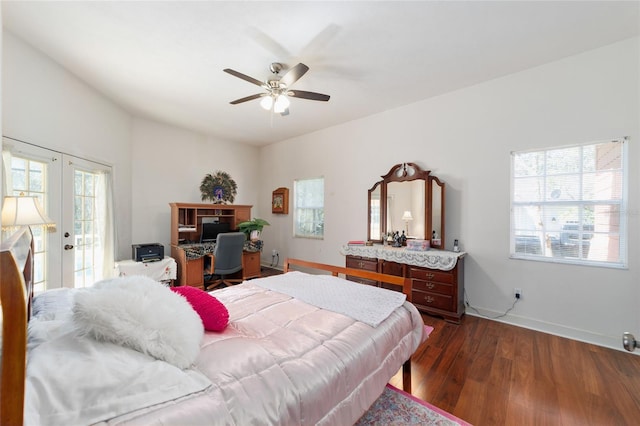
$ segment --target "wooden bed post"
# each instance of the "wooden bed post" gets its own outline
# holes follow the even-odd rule
[[[31,294],[32,264],[33,245],[31,230],[27,227],[23,227],[3,243],[0,249],[0,302],[2,313],[2,363],[0,367],[0,425],[23,425],[24,400],[26,373],[26,357],[27,327]]]

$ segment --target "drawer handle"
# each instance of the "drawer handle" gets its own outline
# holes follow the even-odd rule
[[[435,286],[436,285],[432,282],[428,282],[427,281],[426,286],[429,289],[433,289]]]
[[[364,262],[360,261],[358,264],[358,267],[362,269],[363,269],[365,265]]]
[[[431,279],[430,280],[434,278],[435,276],[435,274],[431,273],[429,273],[426,275],[427,279]]]
[[[426,301],[426,303],[432,303],[436,300],[430,296],[427,296]]]

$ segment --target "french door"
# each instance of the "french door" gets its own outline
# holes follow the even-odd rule
[[[59,287],[84,287],[109,276],[113,268],[113,224],[111,206],[111,167],[8,138],[3,138],[3,160],[5,184],[4,192],[8,195],[25,195],[38,197],[47,214],[57,224],[53,231],[36,226],[32,227],[34,238],[34,288],[36,292]]]
[[[110,277],[114,267],[113,221],[112,217],[110,180],[111,167],[63,154],[62,181],[62,205],[71,207],[72,211],[66,211],[63,206],[62,225],[62,283],[73,283],[73,287],[87,287],[104,278]]]

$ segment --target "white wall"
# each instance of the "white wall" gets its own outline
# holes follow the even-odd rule
[[[131,213],[131,191],[130,116],[124,111],[102,95],[53,61],[5,30],[2,41],[2,125],[3,135],[39,146],[90,160],[109,164],[113,167],[118,249],[118,254],[130,253],[131,235],[130,217]]]
[[[640,131],[638,42],[635,38],[569,58],[373,116],[269,146],[261,150],[262,194],[284,185],[292,189],[294,179],[321,175],[325,177],[325,239],[320,241],[291,238],[293,215],[264,217],[273,224],[264,252],[279,249],[282,258],[289,256],[336,264],[345,264],[338,248],[349,239],[366,239],[367,189],[395,164],[413,161],[446,182],[446,247],[451,249],[454,239],[459,239],[462,249],[469,253],[465,260],[466,290],[470,303],[483,313],[493,316],[505,312],[512,304],[514,287],[522,287],[524,298],[504,321],[618,348],[622,331],[639,326],[639,210]],[[629,270],[622,270],[554,264],[509,259],[510,171],[510,152],[600,140],[629,135]],[[268,200],[260,199],[263,210],[268,208]]]
[[[261,178],[258,172],[258,148],[247,145],[240,145],[214,139],[197,133],[144,119],[135,119],[133,123],[132,142],[132,159],[133,163],[132,190],[134,195],[131,221],[133,243],[159,242],[165,245],[165,255],[170,253],[170,202],[186,202],[201,203],[200,184],[205,175],[220,170],[226,172],[234,179],[238,188],[234,204],[244,204],[253,205],[252,217],[260,217],[260,212],[256,202],[260,188],[259,182]]]

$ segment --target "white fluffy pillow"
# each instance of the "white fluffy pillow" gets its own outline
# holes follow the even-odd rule
[[[81,335],[88,335],[98,340],[111,342],[132,348],[156,358],[170,363],[180,368],[188,368],[194,361],[199,352],[204,330],[201,319],[185,299],[161,284],[145,276],[127,276],[99,282],[84,292],[76,293],[73,311],[73,319]]]

